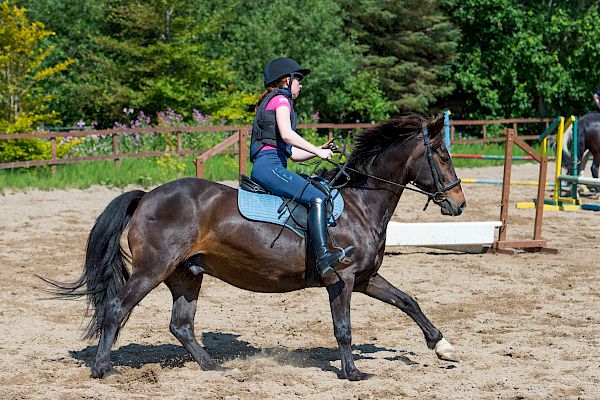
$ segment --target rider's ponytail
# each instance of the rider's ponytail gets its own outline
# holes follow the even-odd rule
[[[285,87],[286,85],[286,81],[287,77],[284,77],[279,80],[276,85],[271,85],[267,86],[263,93],[261,95],[257,103],[256,104],[256,108],[257,110],[259,106],[268,94],[274,90]]]

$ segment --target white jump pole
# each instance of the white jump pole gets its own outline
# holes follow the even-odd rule
[[[560,175],[558,178],[559,181],[563,181],[590,186],[595,187],[600,187],[600,179],[587,177],[567,175]]]

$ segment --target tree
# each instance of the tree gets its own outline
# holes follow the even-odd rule
[[[583,113],[592,106],[591,95],[600,81],[600,71],[594,61],[600,53],[600,26],[597,22],[600,18],[598,1],[592,0],[569,1],[565,0],[539,1],[493,0],[451,0],[450,11],[463,32],[463,36],[454,67],[457,90],[452,100],[460,116],[475,118],[502,117],[542,117]]]
[[[94,39],[99,36],[101,25],[104,21],[103,12],[103,2],[94,0],[24,0],[29,18],[43,22],[46,27],[56,33],[46,39],[55,47],[55,51],[48,58],[48,63],[56,63],[64,59],[71,59],[75,62],[64,73],[50,77],[44,84],[45,90],[53,94],[52,108],[59,112],[63,123],[73,124],[80,119],[91,122],[113,109],[105,105],[104,98],[111,100],[120,94],[110,89],[114,79],[101,67],[107,63],[103,56],[103,50]]]
[[[149,116],[170,108],[189,118],[194,109],[231,121],[248,121],[253,97],[237,88],[238,81],[222,55],[209,56],[202,38],[208,24],[207,17],[198,10],[197,2],[190,0],[123,1],[119,0],[37,0],[32,2],[33,13],[64,32],[57,44],[77,61],[76,68],[67,78],[54,82],[63,95],[62,110],[67,120],[73,122],[79,119],[96,122],[98,127],[111,127],[124,108],[143,109]]]
[[[344,33],[345,10],[334,0],[308,0],[301,2],[291,2],[283,0],[258,0],[251,2],[237,0],[224,2],[212,0],[203,11],[212,15],[211,21],[218,21],[220,27],[205,36],[208,51],[221,54],[228,59],[243,89],[254,92],[256,100],[263,89],[262,71],[268,61],[277,57],[286,56],[294,58],[302,65],[312,70],[311,75],[303,82],[304,90],[298,101],[298,109],[308,114],[319,112],[322,120],[334,122],[360,119],[369,120],[380,120],[388,116],[390,109],[389,102],[378,86],[378,77],[374,71],[363,71],[358,67],[362,55],[353,38]]]
[[[49,77],[65,70],[73,61],[67,60],[51,66],[45,66],[44,63],[55,47],[45,45],[44,40],[54,33],[46,29],[41,22],[31,22],[26,18],[24,9],[9,1],[4,1],[0,6],[0,74],[0,131],[9,132],[22,132],[36,127],[40,124],[52,121],[56,118],[57,113],[48,109],[48,102],[52,99],[51,95],[42,90],[41,83]]]
[[[379,86],[391,101],[397,112],[431,112],[430,107],[440,100],[452,93],[455,87],[450,77],[451,65],[456,52],[459,32],[440,9],[436,0],[385,0],[381,1],[367,0],[342,0],[341,2],[348,11],[345,26],[350,35],[356,37],[364,52],[361,64],[368,71],[375,71],[379,79]]]

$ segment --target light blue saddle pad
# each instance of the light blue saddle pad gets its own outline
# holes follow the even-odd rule
[[[285,226],[303,238],[305,233],[294,224],[290,215],[289,208],[285,207],[281,214],[278,214],[278,210],[284,200],[278,196],[256,193],[241,189],[238,189],[238,207],[241,214],[246,218],[250,220],[266,222]],[[327,224],[332,225],[341,215],[344,208],[344,201],[340,192],[335,188],[332,193],[334,204],[332,213]],[[290,204],[289,207],[294,208],[296,204]],[[297,207],[303,207],[299,203]]]

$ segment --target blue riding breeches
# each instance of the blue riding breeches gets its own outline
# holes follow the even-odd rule
[[[326,201],[326,195],[301,176],[287,169],[287,159],[283,153],[273,149],[274,150],[262,150],[256,156],[251,174],[251,179],[264,187],[275,195],[293,198],[303,205],[308,206],[310,201],[316,197]]]

